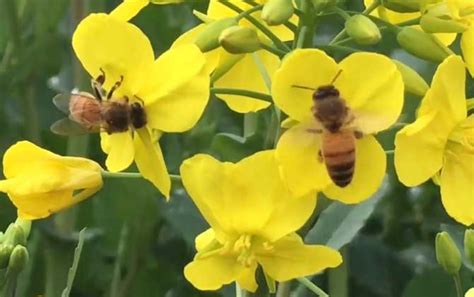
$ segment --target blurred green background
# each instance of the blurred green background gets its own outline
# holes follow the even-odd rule
[[[16,296],[59,296],[66,283],[67,271],[72,262],[73,250],[77,243],[77,231],[87,226],[87,236],[71,296],[103,297],[142,296],[147,297],[234,296],[233,286],[214,293],[196,291],[184,278],[181,270],[194,256],[193,238],[208,227],[180,185],[174,183],[171,201],[167,203],[149,183],[141,180],[107,180],[101,192],[78,206],[48,219],[35,221],[28,243],[30,255],[29,267],[20,275]],[[307,235],[308,242],[329,244],[342,249],[345,259],[342,267],[312,279],[334,297],[415,297],[420,296],[443,297],[456,296],[451,278],[444,274],[435,262],[434,237],[439,230],[448,230],[461,247],[463,229],[447,216],[440,202],[439,189],[430,182],[416,188],[407,189],[398,182],[393,170],[393,155],[388,155],[389,170],[383,188],[368,202],[359,206],[343,206],[321,197],[320,208],[311,221],[301,232]],[[69,139],[52,134],[48,127],[63,116],[51,102],[53,95],[75,89],[89,90],[88,78],[71,50],[71,37],[76,24],[89,12],[111,11],[121,1],[115,0],[0,0],[0,154],[16,141],[28,139],[58,154],[87,156],[103,164],[105,155],[100,151],[98,135],[82,136]],[[209,153],[223,160],[234,161],[270,146],[265,133],[271,122],[271,109],[247,116],[247,120],[256,120],[257,132],[237,140],[229,135],[243,136],[244,116],[232,112],[219,100],[212,99],[198,125],[186,134],[166,134],[161,140],[169,171],[176,174],[182,160],[199,152]],[[206,11],[208,2],[204,0],[178,5],[150,5],[133,20],[150,38],[157,55],[167,49],[180,34],[198,23],[191,10]],[[431,81],[436,65],[422,61],[398,49],[394,36],[388,32],[380,45],[364,49],[384,53],[407,63],[419,71],[427,81]],[[323,19],[315,38],[317,44],[327,43],[342,27],[343,21],[333,15]],[[0,194],[0,231],[17,218],[15,209],[5,195]],[[402,122],[410,122],[420,98],[407,96]],[[393,149],[394,129],[380,134],[379,138],[387,150]],[[462,271],[465,289],[474,285],[472,269],[464,266]],[[291,283],[295,297],[313,296],[296,283]],[[340,5],[351,10],[363,10],[361,1],[348,1]],[[263,282],[257,296],[268,296]],[[334,232],[341,233],[342,242],[334,242]],[[329,52],[337,59],[343,58],[345,53]],[[469,92],[473,97],[472,82]]]

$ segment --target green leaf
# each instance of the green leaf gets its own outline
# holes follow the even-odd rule
[[[79,232],[79,236],[78,243],[75,249],[73,262],[71,267],[69,270],[68,275],[67,284],[66,288],[62,291],[61,297],[69,297],[78,266],[84,242],[84,236],[86,228],[84,228]]]
[[[333,202],[327,209],[322,212],[320,217],[316,224],[308,233],[305,239],[306,242],[312,244],[321,244],[326,245],[338,250],[351,241],[357,234],[364,225],[366,221],[370,216],[383,195],[379,193],[372,198],[362,203],[355,205],[346,205],[339,202]]]

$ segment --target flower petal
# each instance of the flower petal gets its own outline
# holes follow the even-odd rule
[[[124,78],[121,86],[116,92],[117,97],[126,94],[136,94],[141,87],[143,82],[149,79],[150,68],[154,60],[154,54],[149,40],[139,28],[134,25],[104,14],[91,14],[81,22],[74,33],[72,42],[75,53],[84,67],[93,78],[97,78],[101,73],[100,69],[105,70],[106,78],[104,89],[109,90],[116,82],[121,80],[121,75]]]
[[[173,93],[184,87],[200,73],[204,74],[203,69],[206,61],[204,56],[197,46],[193,44],[188,44],[175,47],[162,54],[153,64],[152,71],[137,96],[144,100],[145,105],[151,104],[158,100],[162,97]]]
[[[209,90],[210,80],[209,75],[204,68],[203,71],[178,88],[154,102],[144,106],[147,114],[148,125],[152,128],[167,132],[181,132],[186,131],[194,127],[202,115],[209,99]]]
[[[299,236],[295,234],[281,239],[273,244],[273,252],[269,253],[264,250],[257,256],[257,260],[262,266],[265,272],[274,279],[281,282],[296,278],[318,273],[327,268],[333,268],[338,266],[343,262],[340,253],[328,247],[317,245],[305,245]]]
[[[128,21],[138,14],[142,9],[148,5],[150,1],[148,0],[125,0],[114,9],[109,15],[123,21]]]
[[[125,131],[127,132],[109,134],[105,133],[101,133],[101,143],[103,151],[108,154],[106,161],[106,166],[109,171],[113,172],[117,172],[122,171],[129,167],[133,161],[135,153],[133,141],[132,136],[130,131]]]
[[[146,127],[136,130],[137,134],[134,138],[135,157],[135,161],[138,168],[143,177],[153,183],[156,188],[164,195],[166,199],[169,199],[171,184],[171,180],[167,170],[161,149],[158,143],[154,143]]]
[[[464,59],[471,75],[473,78],[474,76],[474,25],[471,25],[467,31],[466,31],[462,34],[461,43],[461,47]]]
[[[307,131],[314,128],[311,123],[301,123],[287,130],[281,137],[277,145],[276,151],[277,157],[282,167],[282,171],[289,188],[296,196],[300,196],[312,191],[318,191],[327,187],[331,182],[323,163],[318,160],[318,153],[320,149],[320,143],[321,139],[320,135],[313,133]]]
[[[241,59],[226,73],[215,82],[214,86],[218,88],[228,88],[243,89],[268,94],[269,92],[256,63],[253,54],[247,54]],[[261,100],[234,95],[219,95],[216,96],[226,102],[227,105],[233,110],[240,113],[255,112],[268,107],[272,103]],[[259,58],[265,67],[267,72],[270,77],[275,73],[280,63],[279,59],[275,56],[265,51],[262,50],[255,53]],[[225,60],[230,54],[221,53],[219,64],[225,63]]]
[[[229,257],[217,255],[199,259],[195,259],[184,268],[184,274],[187,280],[193,284],[193,286],[201,290],[216,290],[227,284],[234,282],[241,273],[244,268],[237,260],[235,257]]]
[[[384,178],[386,170],[386,155],[380,143],[372,135],[368,135],[360,139],[356,140],[356,158],[353,178],[350,184],[343,188],[340,188],[333,183],[324,190],[324,194],[329,198],[350,204],[361,202],[371,197],[380,187]]]
[[[73,199],[72,190],[51,192],[43,194],[15,195],[9,194],[10,199],[18,210],[18,215],[21,219],[30,220],[45,218],[58,211],[64,208],[65,205],[71,205]]]
[[[320,86],[329,84],[335,76],[338,71],[338,66],[335,61],[322,51],[314,49],[297,49],[287,56],[279,69],[275,74],[272,87],[272,94],[275,104],[282,110],[292,118],[301,122],[308,121],[314,118],[310,108],[313,106],[312,96],[314,91],[298,88],[296,86],[311,88],[316,88]]]
[[[440,180],[441,185],[441,196],[444,207],[449,215],[459,222],[469,227],[474,223],[474,153],[465,149],[460,145],[456,144],[448,144],[448,148],[444,156],[445,158]]]
[[[334,83],[338,89],[355,116],[354,126],[365,134],[370,134],[387,129],[397,120],[401,112],[403,106],[404,88],[402,77],[393,61],[383,55],[372,53],[354,53],[342,61],[339,65],[342,71],[341,74]]]

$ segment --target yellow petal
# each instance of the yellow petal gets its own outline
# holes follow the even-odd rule
[[[239,274],[238,275],[236,280],[240,287],[246,291],[250,292],[254,292],[258,289],[258,285],[256,281],[255,274],[258,264],[254,262],[249,266],[243,266]]]
[[[235,202],[232,197],[226,196],[225,191],[228,180],[228,163],[222,163],[208,155],[199,154],[184,161],[180,167],[180,172],[183,184],[186,190],[198,208],[205,219],[216,233],[216,237],[221,239],[225,237],[225,233],[230,231],[230,227],[228,223],[219,216],[228,212],[228,208],[233,208]]]
[[[84,67],[93,78],[97,78],[101,74],[100,69],[104,70],[106,75],[106,80],[104,86],[107,90],[123,77],[123,81],[121,87],[116,91],[116,96],[120,96],[126,94],[136,94],[141,87],[143,82],[149,79],[150,68],[154,60],[154,54],[149,40],[139,28],[134,25],[109,16],[105,14],[91,14],[81,21],[74,33],[72,42],[75,53]]]
[[[72,201],[72,191],[64,191],[52,192],[45,194],[33,194],[21,196],[9,195],[10,199],[18,210],[18,216],[22,219],[31,220],[45,218],[58,211],[64,208],[64,205],[70,205]]]
[[[135,153],[133,141],[132,136],[130,131],[119,133],[114,133],[109,135],[105,133],[101,133],[102,143],[102,147],[104,152],[108,154],[106,161],[106,166],[109,171],[113,172],[117,172],[122,171],[129,167],[133,161]]]
[[[197,37],[205,28],[207,24],[201,24],[193,28],[192,28],[181,35],[173,42],[171,48],[173,48],[188,44],[194,44]],[[207,72],[210,73],[215,69],[219,61],[219,53],[224,49],[219,48],[214,50],[204,53],[206,61],[205,67],[207,68]]]
[[[463,61],[458,56],[450,56],[440,65],[434,76],[431,88],[426,94],[418,111],[418,119],[412,124],[405,127],[397,133],[395,141],[395,167],[400,181],[407,186],[416,186],[431,178],[442,167],[443,151],[450,134],[460,121],[466,117],[465,89],[465,73]]]
[[[397,120],[401,112],[403,106],[404,90],[404,85],[401,75],[393,61],[383,55],[372,53],[356,53],[349,56],[339,64],[342,71],[340,75],[335,82],[335,86],[339,89],[341,96],[346,102],[356,117],[353,125],[362,132],[366,134],[370,134],[387,129]]]
[[[184,274],[187,280],[193,284],[193,286],[200,290],[216,290],[227,284],[234,282],[241,273],[244,267],[238,262],[236,258],[217,255],[199,259],[195,259],[184,268]]]
[[[321,138],[319,134],[312,133],[307,131],[315,127],[310,123],[303,123],[295,126],[286,131],[279,140],[276,150],[277,157],[282,167],[282,172],[287,182],[290,189],[296,196],[300,196],[312,191],[318,191],[323,189],[331,183],[324,165],[319,159],[318,154],[320,147]]]
[[[442,42],[445,46],[449,46],[456,40],[457,34],[455,33],[435,33],[436,38]]]
[[[203,68],[202,72],[194,77],[185,84],[176,89],[172,92],[152,103],[144,106],[147,114],[148,125],[153,128],[166,132],[181,132],[186,131],[194,127],[202,115],[209,99],[209,87],[210,81],[208,73],[207,74]]]
[[[329,84],[335,76],[338,71],[338,67],[335,61],[322,51],[314,49],[297,49],[287,56],[279,69],[275,74],[272,87],[272,94],[275,104],[282,110],[292,118],[301,122],[309,121],[314,118],[310,108],[313,106],[312,96],[314,91],[298,88],[296,86],[311,88],[316,88],[320,86]]]
[[[205,58],[197,46],[193,44],[189,44],[172,48],[161,55],[153,64],[151,75],[147,79],[138,95],[145,103],[145,105],[154,103],[162,97],[172,94],[185,86],[198,75],[203,72],[203,68],[205,64]]]
[[[273,244],[273,251],[270,253],[263,251],[257,255],[257,260],[262,266],[265,272],[274,279],[281,282],[296,278],[318,273],[327,268],[333,268],[339,266],[342,262],[342,258],[339,252],[327,247],[318,245],[305,245],[299,236],[295,234],[281,239]]]
[[[448,144],[447,150],[444,156],[444,163],[440,178],[441,196],[444,207],[449,215],[459,222],[467,226],[471,226],[474,222],[474,154],[472,150],[470,151],[457,144]]]
[[[328,197],[332,199],[338,200],[344,203],[358,203],[371,197],[380,187],[384,178],[386,170],[386,155],[383,148],[375,138],[374,136],[368,135],[356,141],[356,158],[353,178],[351,182],[348,186],[341,188],[333,184],[332,184],[324,190],[324,194]]]
[[[161,149],[158,143],[153,143],[150,135],[146,127],[136,130],[137,134],[134,138],[135,157],[135,161],[138,168],[143,177],[153,183],[164,196],[167,200],[169,198],[171,186],[171,181],[166,166]]]
[[[125,0],[111,12],[110,15],[111,16],[123,21],[128,21],[131,19],[140,12],[143,8],[149,4],[149,0]]]
[[[214,230],[211,228],[210,228],[205,231],[199,234],[195,239],[195,247],[198,252],[202,251],[203,250],[210,244],[214,241],[216,240],[216,238]]]
[[[267,87],[262,77],[252,54],[247,54],[240,60],[225,74],[214,83],[214,86],[218,88],[228,88],[243,89],[268,94],[269,92]],[[225,101],[228,106],[233,110],[240,113],[255,112],[268,107],[272,103],[261,100],[241,96],[231,95],[219,95],[217,97]],[[265,51],[262,50],[255,53],[259,58],[265,67],[267,72],[270,77],[275,73],[280,63],[279,59],[275,56]],[[219,64],[224,63],[229,54],[221,53]]]
[[[474,288],[469,289],[466,293],[465,296],[466,297],[474,297]]]
[[[461,45],[461,47],[464,59],[466,63],[466,65],[472,77],[474,77],[474,25],[471,25],[469,29],[462,34]]]

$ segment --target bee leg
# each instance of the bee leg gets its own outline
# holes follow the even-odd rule
[[[113,94],[116,90],[116,89],[120,87],[124,79],[123,75],[121,75],[120,78],[120,80],[115,83],[112,87],[107,96],[107,98],[108,100],[112,98]]]
[[[360,139],[364,136],[363,132],[359,131],[360,130],[355,130],[354,133],[354,135],[356,139]]]

